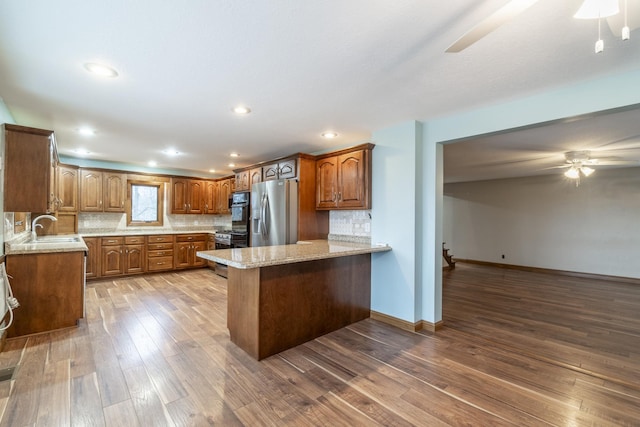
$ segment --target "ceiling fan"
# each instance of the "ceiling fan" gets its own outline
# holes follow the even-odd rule
[[[563,174],[568,178],[576,181],[576,186],[578,186],[581,177],[588,177],[595,172],[594,167],[598,166],[613,165],[638,165],[640,162],[637,162],[625,160],[618,160],[614,157],[602,158],[592,158],[590,150],[584,150],[580,151],[569,151],[564,153],[566,164],[549,168],[549,169],[562,168],[568,168]]]
[[[582,13],[576,13],[575,18],[590,19],[606,18],[610,28],[613,34],[624,39],[629,39],[629,31],[640,27],[640,0],[583,0],[582,5],[577,11]],[[445,50],[449,53],[457,53],[472,45],[507,22],[513,19],[540,0],[511,0],[476,25]],[[591,15],[594,10],[604,10],[608,10],[600,15],[597,11],[595,16]],[[625,13],[618,13],[621,9]],[[623,8],[618,7],[620,2]]]

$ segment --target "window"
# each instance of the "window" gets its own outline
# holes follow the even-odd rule
[[[127,225],[134,226],[163,226],[163,183],[149,182],[128,181],[128,196],[127,217]]]

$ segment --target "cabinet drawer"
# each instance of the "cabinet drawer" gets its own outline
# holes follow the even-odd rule
[[[147,271],[156,271],[173,269],[173,256],[167,256],[163,257],[149,258],[148,261],[148,267]]]
[[[101,239],[101,243],[103,246],[108,245],[120,245],[124,243],[124,237],[120,236],[116,237],[104,237]]]
[[[170,242],[173,243],[174,239],[174,235],[149,235],[151,236],[147,236],[147,242],[150,243]]]
[[[144,244],[145,242],[145,237],[143,236],[126,236],[125,239],[125,244]]]
[[[165,250],[173,250],[173,242],[168,242],[170,243],[149,243],[147,246],[148,251]]]
[[[201,241],[205,241],[206,239],[206,235],[204,234],[189,234],[187,235],[176,235],[176,242],[184,242]]]
[[[173,256],[173,249],[162,249],[158,250],[147,250],[147,253],[149,258],[156,257],[160,257]]]

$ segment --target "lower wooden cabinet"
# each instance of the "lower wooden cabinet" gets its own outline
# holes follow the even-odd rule
[[[88,248],[86,259],[86,279],[99,277],[100,268],[99,263],[100,258],[99,255],[99,237],[85,237],[83,239],[85,243]]]
[[[146,263],[145,254],[145,236],[125,236],[124,255],[124,274],[132,274],[145,272]]]
[[[196,252],[206,250],[207,246],[207,235],[203,234],[188,234],[184,235],[177,235],[176,240],[174,256],[174,269],[205,266],[207,261],[196,256]]]
[[[123,236],[85,237],[84,241],[88,248],[86,268],[86,275],[87,279],[154,272],[167,271],[178,269],[204,267],[208,265],[206,260],[197,257],[196,252],[215,248],[214,236],[203,233],[191,233],[174,235],[170,234]]]
[[[14,321],[7,334],[9,338],[76,326],[79,319],[83,317],[84,307],[84,286],[83,267],[85,254],[82,250],[78,252],[63,252],[10,255],[6,257],[6,265],[7,273],[12,277],[11,282],[14,295],[20,303],[20,307],[14,311]]]
[[[111,237],[107,238],[103,238],[101,242],[101,269],[100,274],[102,277],[122,275],[124,274],[124,250],[123,246],[124,242],[124,237]]]
[[[174,268],[173,256],[174,252],[174,235],[151,235],[147,237],[147,271],[152,272],[173,270]]]

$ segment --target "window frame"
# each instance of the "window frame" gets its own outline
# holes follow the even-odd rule
[[[127,180],[127,202],[126,206],[127,226],[162,226],[164,217],[164,182],[136,180]],[[156,221],[132,221],[132,208],[133,206],[132,193],[133,186],[137,186],[156,187],[157,195],[157,207],[158,217]]]

